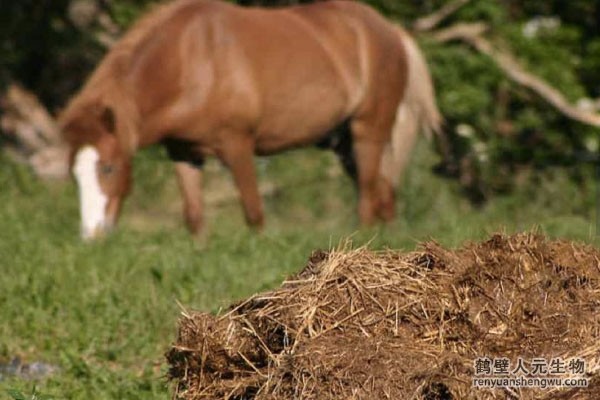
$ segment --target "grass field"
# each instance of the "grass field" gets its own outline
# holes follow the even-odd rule
[[[406,177],[398,203],[400,215],[393,224],[358,231],[353,185],[339,174],[332,156],[315,150],[293,152],[257,162],[262,182],[271,182],[279,188],[265,200],[267,227],[260,236],[245,228],[240,208],[233,198],[228,175],[213,162],[208,167],[206,187],[215,199],[207,210],[208,236],[202,245],[189,238],[180,221],[179,198],[169,164],[159,150],[146,151],[137,158],[134,193],[126,206],[119,230],[101,242],[86,245],[78,239],[78,209],[75,185],[70,182],[48,185],[36,181],[27,170],[0,158],[0,363],[19,355],[26,362],[41,361],[60,366],[60,372],[37,384],[36,391],[56,399],[164,399],[168,397],[163,354],[174,338],[180,303],[194,310],[217,311],[232,301],[277,286],[285,276],[299,270],[313,249],[332,247],[350,235],[356,246],[369,242],[372,248],[413,249],[419,241],[431,238],[451,247],[465,240],[478,240],[497,230],[514,231],[539,227],[545,234],[596,243],[594,217],[595,188],[590,184],[578,187],[568,181],[563,170],[547,171],[537,184],[523,187],[509,197],[497,197],[481,209],[475,209],[458,194],[457,183],[432,176],[430,169],[436,159],[422,142]],[[0,398],[11,398],[7,390],[17,390],[31,397],[34,383],[8,379],[0,381]]]

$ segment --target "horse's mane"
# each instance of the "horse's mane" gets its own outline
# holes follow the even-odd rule
[[[121,68],[127,66],[129,61],[137,46],[147,38],[154,31],[156,27],[162,25],[178,11],[182,8],[190,4],[202,2],[205,0],[175,0],[173,1],[154,5],[150,11],[146,13],[130,27],[124,36],[111,48],[109,52],[90,78],[85,86],[92,86],[104,80],[107,74],[112,75],[114,68]]]
[[[140,44],[159,27],[180,10],[190,4],[203,2],[207,0],[176,0],[156,5],[129,28],[122,38],[117,41],[103,58],[80,91],[69,102],[59,116],[59,125],[63,129],[74,121],[84,118],[94,118],[88,114],[92,108],[108,107],[116,114],[116,119],[119,124],[118,133],[122,140],[121,142],[128,147],[135,147],[137,140],[137,131],[136,127],[139,117],[136,105],[121,80],[131,62],[133,55]],[[74,139],[67,136],[75,133],[65,132],[67,141]],[[76,132],[75,135],[86,135],[86,132]]]

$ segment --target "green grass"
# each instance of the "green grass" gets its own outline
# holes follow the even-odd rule
[[[208,238],[202,245],[189,238],[180,221],[178,195],[169,164],[159,150],[146,151],[136,159],[136,184],[118,230],[105,240],[88,245],[78,239],[78,214],[75,185],[71,182],[48,185],[35,180],[26,169],[0,158],[0,362],[19,355],[25,361],[42,361],[60,366],[60,372],[36,384],[36,391],[56,399],[163,399],[168,397],[163,354],[174,339],[180,303],[189,308],[216,312],[232,301],[277,286],[285,276],[299,270],[313,249],[330,248],[351,235],[356,246],[370,242],[373,248],[413,249],[418,241],[431,238],[452,247],[466,240],[478,240],[497,230],[512,232],[538,227],[549,236],[569,238],[596,243],[594,223],[594,186],[590,184],[578,187],[569,182],[563,170],[545,174],[538,184],[521,188],[510,197],[499,197],[477,210],[458,194],[457,183],[434,177],[429,170],[435,159],[422,142],[406,177],[398,203],[399,217],[390,225],[358,230],[354,189],[347,178],[340,176],[333,156],[314,150],[292,152],[257,163],[262,182],[274,182],[280,189],[265,200],[267,227],[259,236],[245,227],[239,205],[233,199],[207,209]],[[209,164],[206,188],[211,194],[229,192],[230,177],[213,163]],[[11,379],[0,381],[0,398],[9,398],[8,389],[32,394],[33,383]]]

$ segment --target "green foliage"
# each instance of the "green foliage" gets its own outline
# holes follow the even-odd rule
[[[460,179],[468,193],[480,198],[509,190],[516,184],[524,184],[528,182],[517,178],[521,174],[529,175],[530,168],[546,168],[552,166],[578,166],[587,153],[598,153],[600,130],[569,120],[536,94],[509,80],[490,58],[461,43],[435,44],[424,35],[422,42],[435,79],[439,104],[446,121],[446,132],[450,135]],[[461,22],[484,22],[491,28],[487,37],[498,49],[512,53],[524,68],[556,88],[572,103],[599,95],[600,69],[599,29],[590,19],[590,15],[600,15],[600,2],[566,2],[556,1],[496,2],[476,0],[470,2],[441,24],[442,28]],[[406,5],[406,15],[415,15],[414,2],[399,0],[396,12],[403,14],[401,3]],[[576,180],[580,174],[580,166],[566,170]],[[541,26],[530,35],[524,33],[537,23]],[[415,14],[422,15],[427,12],[425,3]],[[407,20],[402,14],[397,19]]]
[[[484,21],[493,27],[498,27],[504,25],[510,17],[508,10],[505,5],[501,4],[501,2],[482,0],[475,0],[470,2],[467,6],[460,9],[452,18],[452,22],[462,21],[463,22],[473,22]]]
[[[24,1],[7,1],[2,3],[0,15],[0,90],[12,81],[19,81],[35,91],[47,104],[54,105],[63,101],[69,93],[73,93],[101,55],[100,47],[94,41],[90,32],[77,31],[67,17],[69,0],[38,1],[32,0]]]
[[[132,24],[138,16],[148,9],[153,2],[150,0],[124,0],[111,3],[111,14],[117,24],[123,28],[125,28]]]
[[[583,54],[579,70],[586,86],[594,96],[600,96],[600,80],[598,80],[598,71],[600,71],[600,37],[595,37],[584,44]]]

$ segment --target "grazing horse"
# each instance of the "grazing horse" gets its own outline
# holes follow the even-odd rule
[[[138,148],[158,143],[164,145],[175,162],[179,185],[184,197],[184,216],[191,232],[199,232],[203,224],[200,181],[204,157],[215,155],[229,168],[240,193],[246,219],[250,225],[260,227],[263,223],[263,212],[253,160],[254,155],[266,155],[301,146],[313,144],[334,148],[347,170],[354,176],[359,195],[358,210],[361,223],[370,224],[378,217],[388,221],[394,214],[394,188],[413,147],[419,128],[439,133],[441,118],[436,106],[433,88],[425,61],[412,38],[369,7],[356,2],[336,0],[274,9],[248,8],[214,0],[176,0],[157,7],[136,23],[106,55],[82,89],[69,103],[58,120],[71,150],[70,162],[79,187],[83,237],[91,238],[115,224],[122,202],[130,187],[132,157]]]

